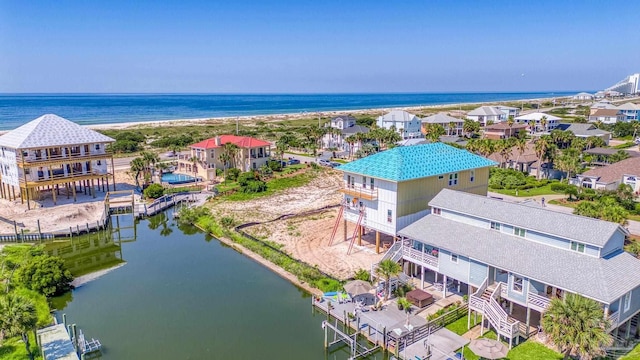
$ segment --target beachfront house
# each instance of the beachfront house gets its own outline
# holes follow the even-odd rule
[[[482,314],[496,332],[500,335],[517,342],[520,337],[526,338],[537,332],[537,327],[552,298],[574,293],[598,301],[611,324],[608,330],[627,340],[631,335],[632,322],[636,326],[640,307],[640,260],[622,250],[628,232],[617,223],[552,211],[534,203],[514,203],[465,192],[444,189],[429,202],[431,213],[413,222],[397,232],[402,240],[395,243],[384,256],[403,262],[405,275],[414,277],[421,288],[434,287],[445,298],[448,293],[469,294],[469,310]]]
[[[532,113],[519,116],[514,119],[516,124],[525,124],[531,126],[533,123],[533,132],[543,131],[544,132],[549,132],[557,127],[561,119],[561,118],[549,114],[537,112]]]
[[[393,110],[393,111],[378,117],[376,121],[377,126],[381,128],[389,129],[393,128],[401,135],[402,139],[418,138],[423,137],[420,131],[421,127],[421,121],[418,117],[403,110]]]
[[[266,141],[250,137],[231,135],[221,135],[190,145],[190,149],[189,154],[181,154],[178,158],[178,166],[176,172],[193,176],[208,180],[214,180],[216,176],[216,169],[237,168],[244,172],[258,169],[270,160],[270,155],[271,144]],[[235,152],[228,162],[223,162],[225,151],[225,144],[235,144]]]
[[[440,143],[433,143],[420,145],[396,147],[343,165],[336,169],[343,171],[343,186],[340,191],[344,194],[342,211],[345,230],[348,222],[355,224],[357,233],[361,235],[363,228],[376,232],[376,251],[380,252],[380,235],[385,234],[390,237],[395,237],[401,229],[429,212],[428,202],[443,188],[449,188],[486,195],[488,187],[489,169],[496,163],[464,150]],[[336,227],[342,219],[338,215]],[[347,240],[346,229],[343,240]]]
[[[513,117],[514,118],[520,115],[520,108],[500,105],[501,106],[496,106],[494,107],[505,114],[501,119],[502,121],[506,121],[509,117]]]
[[[69,197],[72,193],[74,202],[77,198],[77,192],[88,190],[95,199],[97,190],[108,190],[110,178],[115,191],[113,156],[108,150],[108,145],[116,140],[53,114],[46,114],[19,127],[0,137],[0,196],[5,199],[26,201],[30,210],[30,200],[37,201],[50,194],[55,205],[61,190]]]
[[[626,116],[621,111],[616,108],[612,109],[598,109],[590,115],[589,114],[588,121],[591,122],[600,122],[606,124],[614,124],[618,122],[623,122],[626,120]]]
[[[599,129],[593,124],[571,123],[559,123],[556,129],[565,131],[569,131],[573,133],[576,137],[584,138],[588,138],[594,136],[600,138],[608,145],[611,137],[611,132]]]
[[[363,138],[350,144],[346,139],[352,135],[361,134],[365,134],[369,132],[369,128],[361,125],[356,125],[356,119],[351,116],[347,115],[345,116],[339,116],[332,118],[328,125],[330,128],[340,130],[338,131],[328,131],[322,138],[322,146],[326,149],[335,149],[352,154],[355,154],[362,146],[365,142]]]
[[[603,190],[615,190],[621,184],[629,185],[636,194],[640,191],[640,157],[633,157],[615,163],[589,170],[581,174],[577,174],[575,178],[570,182],[580,187]]]
[[[581,92],[571,97],[573,100],[582,101],[591,101],[594,99],[594,95],[586,92]]]
[[[625,121],[636,121],[640,120],[640,105],[629,102],[616,107],[625,117]]]
[[[437,114],[426,117],[422,119],[421,130],[422,134],[426,134],[426,128],[427,124],[437,124],[442,126],[445,130],[447,136],[451,136],[455,135],[459,136],[463,135],[463,130],[464,120],[450,116],[444,113],[437,113]]]
[[[507,120],[507,114],[496,107],[492,106],[481,106],[471,111],[467,114],[467,118],[479,122],[481,127],[483,127],[489,124],[496,123]]]

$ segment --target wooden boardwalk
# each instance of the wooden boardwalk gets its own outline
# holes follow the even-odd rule
[[[43,360],[79,360],[79,358],[64,324],[58,324],[38,330],[37,333],[42,353]]]

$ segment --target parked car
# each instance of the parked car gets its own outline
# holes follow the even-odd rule
[[[287,165],[291,165],[300,164],[300,160],[291,158],[289,160],[288,158]]]
[[[333,168],[337,167],[343,164],[336,162],[330,162],[330,165],[329,166]]]
[[[324,166],[331,166],[331,162],[329,160],[323,159],[319,159],[318,162],[319,165]]]

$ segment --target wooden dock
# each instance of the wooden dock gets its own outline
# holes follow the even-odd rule
[[[41,350],[42,356],[44,360],[79,360],[77,353],[65,326],[64,324],[58,324],[38,330],[37,333]]]

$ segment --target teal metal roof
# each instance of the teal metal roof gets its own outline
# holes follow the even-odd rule
[[[432,143],[420,145],[396,147],[337,167],[337,170],[398,182],[428,177],[471,169],[493,166],[497,163],[482,157],[471,153],[467,151],[440,143]]]

